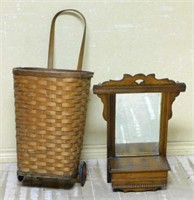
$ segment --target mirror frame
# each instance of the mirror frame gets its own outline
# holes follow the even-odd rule
[[[150,74],[146,75],[142,74],[137,74],[133,76],[129,74],[125,74],[121,80],[112,80],[106,81],[101,84],[95,85],[93,87],[93,92],[98,95],[101,100],[103,104],[103,117],[107,122],[107,158],[111,157],[115,157],[115,116],[116,94],[129,93],[152,93],[156,92],[162,94],[161,107],[160,129],[159,144],[159,155],[166,156],[167,139],[168,125],[168,121],[172,116],[172,105],[175,99],[180,93],[186,91],[186,85],[183,83],[176,82],[167,78],[163,79],[156,79],[154,74]],[[110,178],[108,173],[108,182],[110,182]]]

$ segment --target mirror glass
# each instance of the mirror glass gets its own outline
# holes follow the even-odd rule
[[[116,156],[125,156],[158,155],[159,153],[159,145],[160,125],[161,103],[161,99],[162,93],[128,93],[126,94],[116,94],[116,108],[115,113],[116,111],[115,117],[116,115],[115,124],[115,152]]]

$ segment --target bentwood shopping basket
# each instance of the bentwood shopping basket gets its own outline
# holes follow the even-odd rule
[[[84,47],[86,35],[86,21],[84,17],[79,11],[72,9],[67,9],[57,13],[52,20],[50,34],[48,60],[48,68],[13,68],[14,79],[15,101],[16,125],[17,150],[18,170],[18,178],[20,181],[26,176],[63,178],[67,179],[79,176],[79,170],[83,173],[85,173],[80,175],[86,176],[86,168],[85,163],[82,163],[82,167],[79,169],[79,161],[82,147],[82,143],[84,130],[89,90],[91,78],[93,74],[92,72],[82,71],[82,64],[84,52]],[[84,31],[79,54],[77,70],[73,70],[53,69],[54,40],[55,24],[57,17],[63,14],[72,14],[72,13],[82,19],[84,26]],[[83,179],[86,177],[80,177]],[[82,185],[84,184],[82,179]]]

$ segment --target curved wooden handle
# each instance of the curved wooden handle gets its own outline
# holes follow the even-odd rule
[[[54,49],[54,44],[55,28],[55,24],[57,17],[63,14],[73,13],[77,16],[81,18],[84,24],[84,28],[82,40],[80,50],[78,59],[77,70],[82,70],[83,57],[84,53],[85,42],[86,34],[86,20],[82,13],[74,9],[68,9],[60,11],[53,17],[51,24],[50,35],[49,43],[48,60],[48,67],[49,69],[53,69],[53,65]]]

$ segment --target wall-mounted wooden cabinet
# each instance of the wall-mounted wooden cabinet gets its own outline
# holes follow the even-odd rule
[[[154,190],[166,187],[167,183],[168,172],[170,168],[166,156],[167,137],[168,127],[168,121],[172,116],[172,103],[179,94],[181,92],[185,91],[186,87],[185,83],[177,83],[168,79],[156,79],[154,74],[145,75],[143,74],[138,74],[134,76],[127,74],[125,74],[122,80],[110,80],[98,85],[94,85],[93,89],[94,93],[98,95],[103,103],[104,107],[103,112],[103,116],[107,123],[107,181],[112,183],[113,190],[132,191],[137,191]]]

